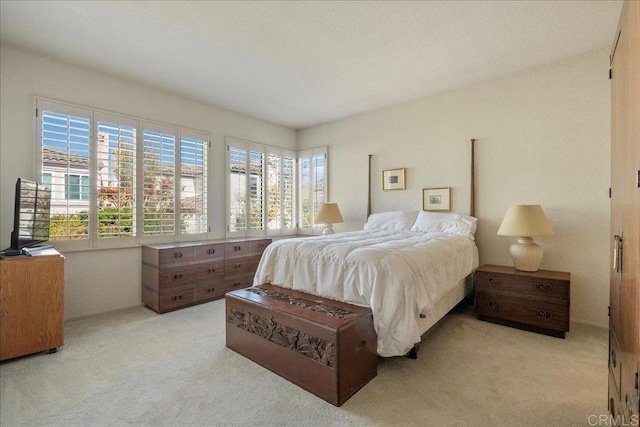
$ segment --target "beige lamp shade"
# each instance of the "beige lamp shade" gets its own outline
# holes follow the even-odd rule
[[[555,235],[540,205],[514,205],[509,208],[502,222],[497,234],[507,236],[518,236],[518,242],[511,245],[510,250],[511,257],[515,267],[517,270],[534,272],[537,271],[541,263],[543,255],[543,248],[533,240],[532,236],[546,236]]]
[[[508,210],[497,233],[498,235],[523,237],[546,236],[555,235],[540,205],[513,205]]]
[[[325,228],[322,234],[334,234],[332,224],[337,223],[342,223],[343,219],[339,209],[337,203],[323,203],[317,213],[315,217],[315,222],[321,224],[325,224]]]

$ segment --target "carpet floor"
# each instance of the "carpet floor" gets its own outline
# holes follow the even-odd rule
[[[161,315],[140,307],[68,321],[65,325],[65,344],[55,355],[43,353],[0,362],[0,426],[7,426],[320,426],[587,426],[598,414],[607,414],[607,330],[575,323],[564,340],[479,321],[469,307],[450,313],[424,337],[417,360],[399,358],[378,358],[378,375],[338,409],[225,347],[224,300],[213,302]]]

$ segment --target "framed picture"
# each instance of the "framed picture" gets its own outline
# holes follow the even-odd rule
[[[450,211],[450,199],[451,187],[446,187],[444,188],[429,188],[423,189],[422,202],[422,209],[426,211]]]
[[[382,170],[382,190],[386,191],[389,190],[405,190],[405,168],[396,168],[398,169]]]

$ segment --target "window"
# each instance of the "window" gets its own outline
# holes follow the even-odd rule
[[[66,190],[65,198],[69,200],[89,200],[89,178],[87,175],[67,174],[65,176],[65,192]]]
[[[232,138],[227,138],[227,162],[228,180],[227,191],[228,223],[227,228],[229,236],[240,235],[258,235],[263,234],[264,226],[265,203],[264,190],[264,169],[265,147]]]
[[[267,230],[268,234],[290,234],[295,233],[296,225],[296,213],[295,197],[296,175],[295,171],[296,165],[295,153],[273,148],[268,149],[266,176],[268,201],[267,206]]]
[[[145,129],[143,133],[142,161],[143,179],[142,204],[143,220],[143,235],[148,236],[173,235],[175,231],[175,202],[176,188],[175,184],[176,138],[170,129],[166,131]]]
[[[182,234],[202,234],[208,232],[207,213],[207,145],[208,135],[199,133],[182,131],[180,145],[180,229]]]
[[[299,211],[299,228],[301,233],[313,233],[314,229],[319,229],[321,225],[314,224],[314,218],[322,203],[326,202],[326,196],[327,180],[326,176],[327,158],[327,148],[323,147],[318,149],[308,150],[298,154],[299,170],[298,201]]]
[[[208,134],[155,123],[145,122],[134,118],[37,98],[38,120],[38,140],[40,144],[42,182],[52,188],[51,217],[51,240],[81,240],[85,242],[83,247],[115,247],[143,242],[177,240],[184,235],[203,235],[208,232],[207,217],[207,160]]]
[[[62,105],[58,105],[47,102],[38,102],[39,117],[38,138],[40,142],[42,182],[46,181],[52,190],[51,207],[50,240],[80,240],[86,242],[89,237],[89,188],[82,189],[82,176],[89,177],[91,145],[91,110]]]
[[[326,147],[304,152],[298,157],[295,152],[256,144],[234,138],[227,138],[228,155],[227,160],[228,182],[227,188],[228,236],[294,234],[301,230],[311,234],[314,230],[313,217],[326,197],[326,176],[327,152]]]
[[[102,239],[134,237],[136,221],[136,186],[137,156],[136,152],[137,138],[137,123],[127,118],[101,113],[96,113],[97,124],[96,143],[96,198],[95,205],[97,212],[97,238]]]

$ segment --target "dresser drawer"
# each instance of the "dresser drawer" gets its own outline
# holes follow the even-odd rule
[[[251,272],[255,273],[254,258],[252,257],[247,257],[243,258],[240,258],[225,260],[224,265],[224,269],[225,277],[234,276],[245,274]]]
[[[194,271],[192,266],[184,266],[186,267],[168,268],[163,268],[159,270],[159,290],[188,285],[192,283],[194,278]]]
[[[194,287],[186,287],[179,289],[164,291],[159,293],[159,309],[163,312],[183,307],[195,303],[195,291]]]
[[[476,271],[475,280],[477,292],[498,293],[525,298],[531,298],[551,301],[555,300],[560,303],[564,302],[569,300],[569,287],[566,281],[528,276],[507,274],[482,271]]]
[[[233,257],[244,256],[250,254],[252,249],[252,241],[236,241],[238,242],[225,243],[225,257],[228,258]]]
[[[160,249],[158,258],[159,260],[159,266],[168,266],[174,264],[181,264],[190,262],[195,259],[195,247],[177,247],[175,248]]]
[[[201,261],[199,260],[216,259],[224,259],[225,253],[225,245],[221,243],[219,244],[209,244],[195,247],[195,259]]]
[[[196,286],[196,302],[200,302],[204,301],[211,300],[223,297],[226,292],[225,283],[223,279],[222,280],[209,283],[203,283]]]
[[[476,311],[478,315],[511,321],[558,331],[569,331],[569,307],[563,305],[533,300],[513,298],[502,295],[482,293],[476,290]]]
[[[215,261],[203,263],[199,263],[194,266],[194,280],[197,282],[208,281],[216,279],[223,279],[225,274],[225,264],[224,260],[218,260],[220,261]]]
[[[254,274],[244,274],[246,275],[229,278],[225,280],[225,293],[235,290],[249,287],[253,285]]]
[[[271,239],[262,239],[264,240],[259,240],[251,242],[251,253],[256,254],[262,254],[266,248],[271,242]]]

